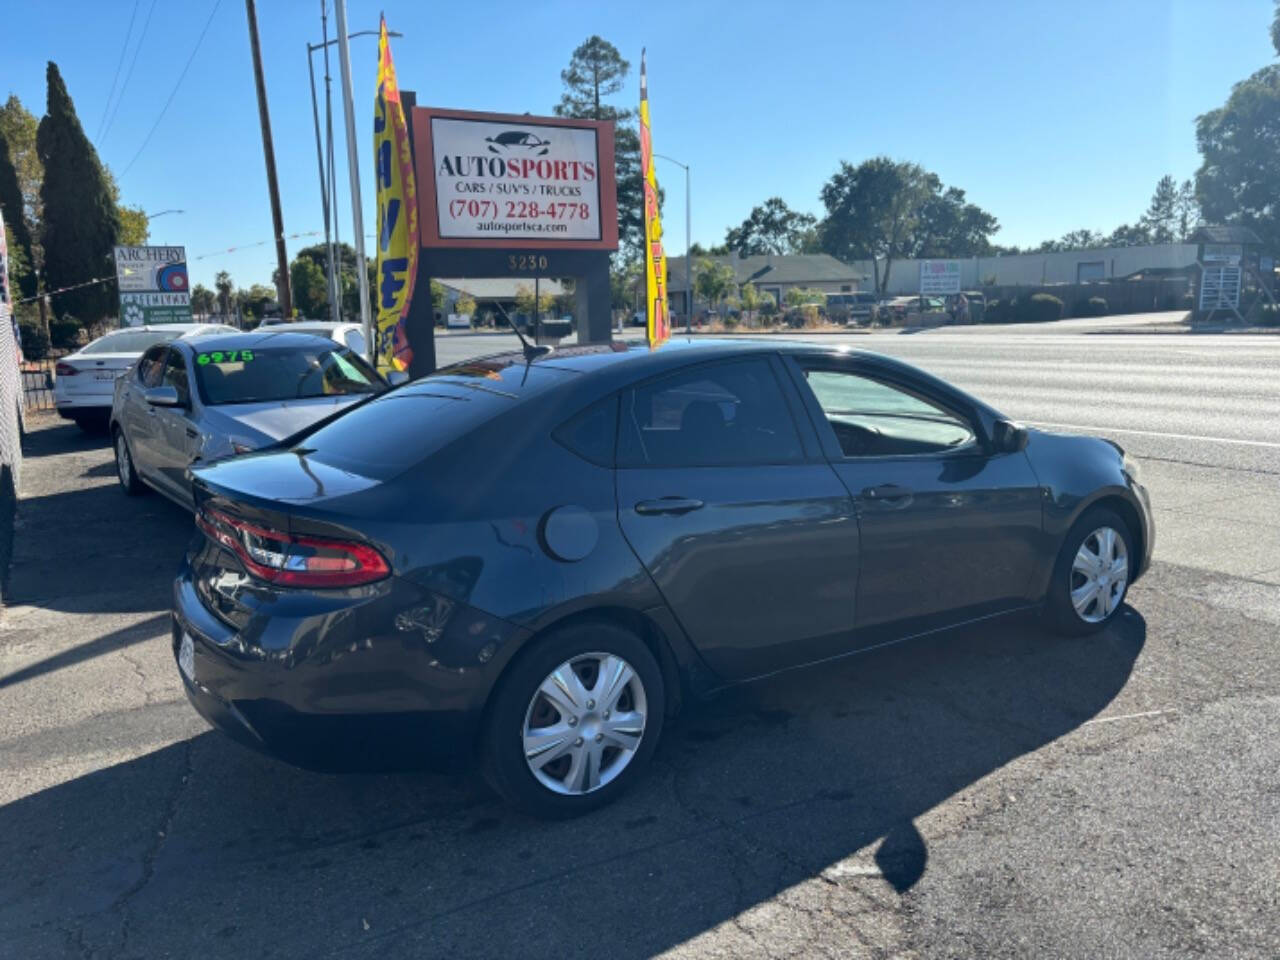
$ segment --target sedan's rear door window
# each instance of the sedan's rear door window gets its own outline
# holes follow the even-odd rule
[[[635,387],[624,395],[618,464],[636,466],[710,466],[795,463],[804,459],[801,442],[778,381],[767,359],[752,359],[703,365]]]

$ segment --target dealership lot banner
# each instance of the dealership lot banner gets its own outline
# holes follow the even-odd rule
[[[420,107],[414,111],[421,245],[427,247],[617,249],[617,226],[613,131],[611,123],[531,116],[472,113]]]
[[[120,322],[122,326],[191,321],[189,280],[184,246],[115,246],[114,251],[120,300]]]
[[[961,291],[961,267],[959,261],[951,260],[925,260],[920,262],[920,291],[921,295],[938,294],[955,294]]]

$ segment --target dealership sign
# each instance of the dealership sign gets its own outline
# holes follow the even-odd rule
[[[123,326],[191,321],[189,281],[184,246],[116,246],[114,250],[120,299],[120,321]]]
[[[960,262],[955,260],[922,260],[920,264],[920,291],[921,295],[936,294],[955,294],[961,291],[961,273]]]
[[[514,115],[467,113],[425,107],[414,111],[421,244],[425,247],[454,247],[616,249],[618,244],[612,123]]]

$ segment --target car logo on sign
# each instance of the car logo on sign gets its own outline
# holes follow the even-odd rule
[[[536,155],[544,155],[549,152],[550,141],[541,139],[535,134],[519,130],[509,130],[501,133],[494,137],[486,137],[490,152],[497,153],[510,152],[522,148],[531,152],[536,151]]]

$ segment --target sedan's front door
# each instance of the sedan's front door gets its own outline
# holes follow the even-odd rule
[[[863,370],[852,360],[798,365],[801,383],[809,388],[805,400],[818,419],[836,471],[856,502],[861,535],[861,558],[858,598],[860,642],[880,640],[873,627],[906,620],[924,629],[1025,604],[1041,546],[1042,514],[1038,481],[1024,452],[995,452],[982,442],[969,411],[949,406],[946,400],[907,380],[888,380],[879,372]]]
[[[198,445],[199,435],[191,416],[191,387],[183,354],[179,348],[172,347],[165,362],[162,385],[174,387],[182,404],[177,407],[155,408],[156,439],[154,451],[154,460],[160,481],[171,495],[187,503],[192,498],[186,474]]]
[[[812,441],[802,441],[803,411],[785,397],[775,358],[758,357],[696,366],[630,390],[623,394],[617,470],[618,511],[622,530],[679,621],[710,666],[728,680],[741,680],[847,651],[851,642],[857,573],[858,531],[851,498]]]

